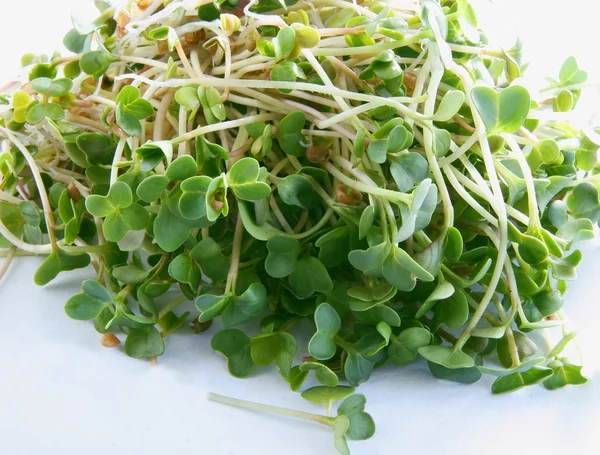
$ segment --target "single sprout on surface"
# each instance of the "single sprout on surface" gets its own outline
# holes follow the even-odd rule
[[[8,84],[0,99],[0,278],[17,255],[40,255],[43,260],[33,280],[43,286],[65,272],[91,265],[94,272],[64,307],[69,317],[93,322],[104,346],[118,346],[121,332],[127,356],[158,361],[172,333],[202,333],[215,323],[211,347],[224,356],[230,374],[243,378],[272,363],[293,391],[326,409],[321,416],[212,395],[219,402],[313,420],[333,428],[336,450],[349,454],[346,439],[368,439],[376,429],[361,394],[351,394],[379,368],[399,368],[425,360],[433,377],[472,384],[485,374],[495,376],[492,393],[505,393],[540,382],[549,390],[587,382],[568,348],[580,349],[563,307],[565,292],[581,260],[580,242],[594,237],[600,217],[600,131],[568,123],[588,77],[571,56],[540,93],[531,93],[521,85],[521,44],[507,50],[489,46],[468,0],[349,1],[301,0],[133,1],[121,9],[97,0],[98,16],[90,22],[77,21],[63,39],[69,55],[23,56],[25,83]],[[343,399],[334,418],[331,404]]]

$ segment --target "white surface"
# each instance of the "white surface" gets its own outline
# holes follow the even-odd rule
[[[86,270],[63,275],[45,288],[36,288],[31,279],[39,258],[17,259],[0,285],[0,317],[4,324],[0,333],[0,453],[8,455],[77,455],[188,454],[229,455],[247,454],[334,455],[331,430],[311,423],[235,409],[208,402],[205,397],[208,390],[237,397],[314,412],[321,410],[292,393],[274,370],[262,369],[251,379],[237,380],[227,374],[224,359],[210,349],[210,334],[169,336],[166,355],[160,358],[158,367],[126,357],[120,350],[102,348],[92,325],[69,320],[63,312],[64,301],[79,290],[81,281],[91,276]],[[470,387],[436,380],[423,368],[378,370],[368,383],[358,389],[368,397],[368,410],[377,422],[377,434],[368,442],[350,443],[353,455],[424,454],[440,453],[444,455],[569,453],[583,455],[599,453],[600,402],[598,328],[600,317],[597,282],[600,272],[600,245],[598,241],[586,248],[586,256],[579,269],[580,279],[570,287],[565,306],[579,332],[591,381],[584,387],[569,387],[552,393],[536,386],[506,396],[491,396],[489,377]],[[497,0],[491,19],[497,27],[520,29],[530,45],[539,68],[550,68],[554,73],[566,55],[574,53],[592,74],[599,75],[594,28],[597,14],[584,8],[595,3],[589,0],[563,2],[535,0]],[[68,10],[76,1],[56,0],[15,1],[0,0],[3,22],[2,29],[0,79],[5,81],[14,76],[22,52],[51,52],[69,26]],[[535,29],[522,28],[530,20],[534,20]]]

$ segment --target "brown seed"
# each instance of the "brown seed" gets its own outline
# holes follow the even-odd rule
[[[122,9],[121,9],[118,14],[115,20],[117,24],[119,27],[124,29],[126,25],[130,22],[130,18],[129,14],[126,10]]]
[[[216,194],[212,194],[210,202],[212,207],[215,211],[219,211],[223,208],[224,204],[224,202],[218,199]]]
[[[114,334],[110,333],[107,333],[102,335],[101,340],[101,344],[106,347],[111,348],[112,348],[116,347],[120,345],[120,341]]]
[[[210,328],[212,326],[213,320],[211,320],[204,322],[199,322],[198,320],[194,320],[193,324],[192,322],[193,327],[193,331],[196,333],[200,333],[204,332]]]
[[[167,40],[166,39],[164,40],[158,40],[156,43],[159,54],[165,54],[169,51],[168,46]]]
[[[256,41],[254,40],[248,40],[245,46],[248,51],[254,51],[256,47]]]
[[[317,164],[327,160],[330,154],[329,150],[323,146],[311,146],[306,149],[305,155],[308,161],[312,163]]]
[[[140,10],[144,10],[147,9],[150,4],[151,4],[152,0],[138,0],[137,5]]]
[[[355,205],[362,201],[362,197],[363,197],[362,193],[345,185],[338,185],[336,189],[336,197],[339,202],[346,205]]]
[[[67,188],[68,194],[71,200],[75,202],[79,202],[81,195],[78,189],[74,183],[70,183]]]

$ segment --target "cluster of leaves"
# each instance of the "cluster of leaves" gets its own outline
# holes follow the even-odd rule
[[[279,17],[262,14],[296,3],[264,0],[251,4],[252,15],[237,23],[231,15],[243,16],[244,1],[222,0],[199,6],[197,22],[178,1],[169,2],[128,29],[117,23],[114,8],[98,0],[99,17],[90,23],[77,23],[63,41],[73,57],[25,57],[30,82],[0,99],[7,107],[0,116],[0,247],[48,254],[33,278],[43,286],[64,272],[93,265],[97,275],[65,304],[69,317],[93,322],[97,332],[125,334],[124,353],[137,359],[162,356],[173,331],[203,332],[213,325],[212,348],[224,356],[231,375],[244,378],[273,364],[292,390],[314,403],[325,405],[326,416],[300,416],[332,427],[339,453],[348,453],[346,439],[367,439],[375,432],[362,395],[352,393],[379,368],[398,368],[424,360],[435,378],[465,383],[477,382],[484,374],[496,377],[491,391],[501,394],[540,382],[549,390],[586,382],[580,367],[563,354],[576,335],[566,330],[549,354],[540,350],[529,333],[563,324],[563,297],[582,257],[578,243],[592,237],[600,219],[599,131],[579,131],[562,120],[575,105],[587,76],[570,57],[539,101],[515,81],[521,71],[519,48],[489,49],[470,4],[462,0],[421,0],[420,7],[400,13],[381,4],[367,6],[376,14],[360,16],[359,9],[314,6],[324,27],[314,24],[310,6],[301,4]],[[131,6],[127,12],[134,20],[141,9]],[[343,399],[333,418],[331,404]],[[298,83],[296,91],[279,82]],[[454,72],[445,58],[461,67]]]

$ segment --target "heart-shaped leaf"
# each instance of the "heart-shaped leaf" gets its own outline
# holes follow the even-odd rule
[[[545,367],[533,367],[526,371],[513,373],[509,375],[500,377],[496,379],[492,386],[492,393],[496,394],[510,392],[517,390],[524,387],[538,383],[548,378],[553,375],[553,370]]]
[[[85,280],[82,285],[82,292],[71,297],[67,302],[65,306],[65,311],[70,318],[78,320],[90,320],[96,318],[104,309],[113,304],[113,300],[112,296],[101,284],[96,281],[90,280]]]
[[[316,379],[322,384],[330,388],[338,386],[339,380],[337,375],[329,368],[325,365],[321,363],[315,362],[304,362],[299,366],[299,370],[307,373],[314,370]]]
[[[366,403],[366,398],[361,394],[355,394],[345,399],[340,405],[337,410],[337,416],[346,416],[349,421],[349,427],[346,433],[347,437],[354,440],[366,440],[373,436],[375,429],[375,424],[371,416],[364,411]]]
[[[323,265],[317,258],[311,256],[307,256],[297,261],[295,268],[290,274],[288,278],[290,287],[299,298],[307,298],[311,296],[316,292],[325,293],[333,290],[333,283],[326,269]]]
[[[287,377],[290,373],[292,363],[297,350],[297,344],[295,338],[290,334],[286,332],[273,332],[271,333],[263,333],[251,338],[250,342],[251,346],[251,356],[254,363],[261,366],[266,366],[274,361],[281,375]]]
[[[429,361],[443,366],[452,369],[473,367],[475,364],[472,357],[459,350],[455,350],[451,347],[431,345],[433,346],[425,346],[418,349],[418,353],[423,357]]]
[[[353,394],[355,390],[353,387],[343,386],[335,386],[331,387],[323,386],[316,386],[302,392],[301,397],[313,403],[325,406],[328,410],[332,403],[343,399]]]
[[[37,285],[42,286],[48,283],[58,276],[60,272],[73,270],[87,267],[90,263],[90,256],[86,254],[70,255],[59,249],[48,256],[37,269],[34,275],[34,281]]]
[[[217,332],[213,337],[211,341],[211,345],[212,349],[220,353],[226,357],[228,369],[232,376],[240,378],[246,377],[252,373],[254,366],[251,355],[251,347],[250,340],[245,333],[237,329],[230,329]]]
[[[530,106],[530,96],[528,91],[523,86],[513,85],[498,92],[491,88],[480,86],[474,88],[471,93],[472,100],[482,118],[488,134],[503,133],[515,133],[523,124],[529,112]]]
[[[191,250],[190,255],[200,266],[204,274],[214,282],[222,281],[226,279],[230,263],[229,258],[222,254],[221,248],[215,240],[209,237],[203,239]]]
[[[309,342],[308,349],[311,355],[318,360],[328,360],[336,353],[336,346],[334,339],[341,327],[341,320],[338,314],[332,306],[327,303],[322,303],[315,312],[314,318],[317,330]]]
[[[130,329],[124,346],[126,354],[131,357],[136,358],[148,357],[151,358],[161,356],[164,352],[164,340],[156,328],[151,327],[140,329]]]
[[[271,276],[275,278],[282,278],[288,276],[295,270],[298,263],[298,258],[302,252],[302,248],[300,244],[297,240],[280,236],[269,239],[267,243],[267,247],[269,253],[265,261],[265,271]]]

